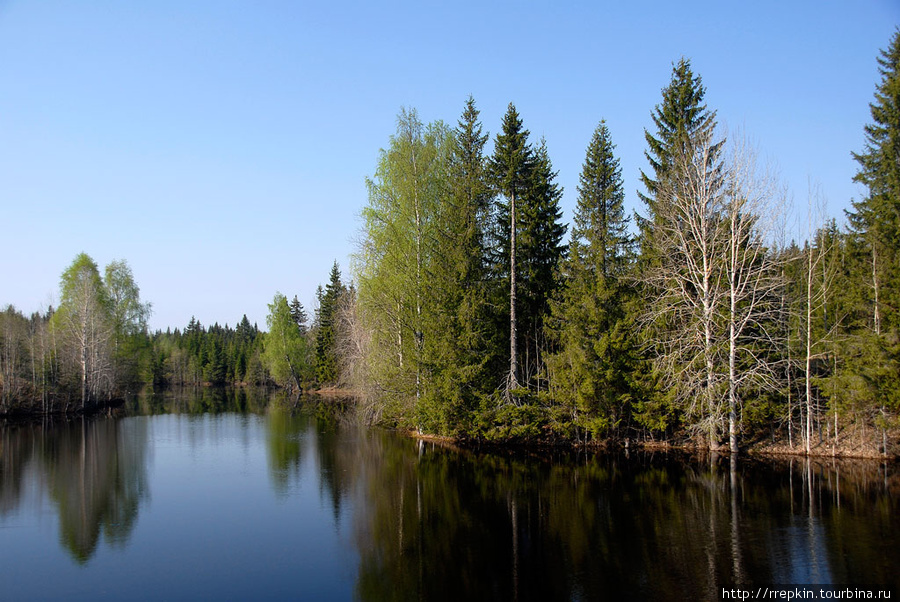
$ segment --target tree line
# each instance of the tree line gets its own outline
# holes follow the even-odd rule
[[[112,261],[102,273],[91,257],[81,252],[61,275],[59,305],[27,316],[10,305],[0,312],[0,415],[16,413],[53,413],[79,411],[105,406],[137,393],[142,387],[251,385],[256,386],[284,386],[298,393],[305,388],[334,386],[337,382],[337,355],[334,336],[336,316],[347,290],[336,262],[326,287],[317,291],[318,306],[311,322],[296,295],[290,303],[280,292],[269,307],[268,331],[262,331],[244,315],[234,328],[216,323],[207,327],[193,316],[184,329],[150,332],[147,325],[152,305],[141,300],[140,291],[126,260]]]
[[[139,291],[127,262],[116,260],[107,265],[102,276],[96,263],[86,254],[80,252],[61,276],[59,306],[27,317],[10,305],[0,315],[0,414],[23,408],[46,412],[84,409],[109,401],[138,382],[140,348],[146,335],[146,321],[152,307],[140,301]]]
[[[353,262],[355,290],[343,309],[337,338],[343,381],[360,392],[368,418],[425,433],[484,438],[564,439],[585,442],[610,438],[689,439],[706,447],[738,449],[746,441],[775,439],[811,452],[813,447],[861,446],[887,453],[900,411],[900,303],[900,211],[900,130],[898,123],[900,31],[878,60],[881,72],[863,151],[853,154],[866,195],[846,212],[847,227],[823,215],[821,194],[810,190],[805,232],[787,232],[787,193],[739,133],[726,133],[704,100],[706,89],[686,58],[676,63],[645,133],[648,169],[641,172],[641,210],[632,217],[624,212],[624,181],[609,127],[601,119],[586,152],[571,231],[561,220],[561,193],[545,139],[534,141],[511,102],[490,151],[474,100],[470,96],[455,128],[440,121],[423,124],[415,110],[404,108],[369,180],[361,240]]]

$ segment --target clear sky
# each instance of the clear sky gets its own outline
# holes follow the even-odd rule
[[[900,0],[632,2],[447,2],[107,1],[0,1],[0,308],[10,303],[26,313],[45,308],[58,296],[59,276],[82,250],[103,267],[113,259],[128,260],[145,301],[153,302],[152,328],[184,327],[193,314],[204,324],[234,324],[245,314],[264,329],[268,304],[277,290],[312,307],[316,285],[324,283],[335,259],[346,277],[366,197],[365,178],[374,172],[378,150],[388,144],[400,106],[417,108],[422,121],[442,120],[455,124],[470,93],[493,140],[509,101],[515,103],[534,141],[544,136],[564,194],[565,221],[570,222],[584,153],[598,120],[606,118],[622,164],[629,209],[638,209],[639,169],[646,168],[644,132],[676,60],[685,55],[707,88],[706,103],[729,128],[741,128],[754,140],[763,156],[776,162],[798,205],[805,207],[809,180],[818,183],[835,218],[863,191],[850,180],[856,169],[849,152],[860,150],[878,76],[876,58],[900,24]]]

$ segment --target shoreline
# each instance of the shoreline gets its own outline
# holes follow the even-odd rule
[[[660,440],[642,441],[629,438],[609,438],[597,441],[582,442],[560,438],[550,438],[526,440],[513,438],[492,440],[484,438],[463,436],[448,436],[419,432],[413,429],[396,428],[390,429],[415,440],[455,450],[535,451],[539,450],[606,451],[675,452],[692,454],[732,456],[727,444],[715,449],[687,440]],[[871,440],[871,434],[851,427],[842,434],[838,444],[829,438],[814,442],[808,455],[802,443],[789,444],[786,439],[757,438],[740,445],[737,457],[844,459],[892,462],[900,461],[900,454],[894,453],[884,455]],[[116,410],[125,404],[125,399],[116,399],[80,408],[76,402],[68,408],[56,408],[48,412],[32,407],[19,407],[0,413],[0,423],[27,423],[47,419],[67,419],[82,416],[92,416]],[[303,391],[303,396],[308,396],[322,403],[355,402],[362,398],[357,391],[333,387]],[[892,444],[896,439],[895,434],[890,432]]]
[[[669,441],[631,441],[627,444],[622,440],[607,439],[602,441],[587,443],[580,443],[562,440],[552,442],[522,441],[493,441],[482,439],[435,435],[402,429],[394,429],[399,433],[418,441],[436,444],[447,449],[476,451],[481,450],[512,450],[533,451],[545,449],[602,452],[606,451],[629,452],[673,452],[697,455],[707,455],[732,456],[731,452],[726,445],[713,449],[689,442],[685,443]],[[871,450],[861,450],[854,448],[833,447],[826,442],[815,444],[808,455],[801,446],[796,445],[792,448],[785,442],[781,444],[752,444],[741,446],[735,456],[742,457],[829,459],[844,460],[862,460],[894,463],[900,460],[899,455],[887,455]]]

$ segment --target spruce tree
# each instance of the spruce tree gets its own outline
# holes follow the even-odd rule
[[[558,348],[547,360],[551,378],[551,392],[564,409],[563,424],[574,426],[578,437],[582,431],[598,437],[625,417],[631,395],[629,375],[632,370],[633,345],[632,326],[627,317],[625,307],[632,289],[629,271],[633,256],[633,244],[624,210],[624,191],[620,166],[605,122],[601,121],[594,133],[588,149],[579,182],[577,205],[568,253],[562,267],[563,284],[559,294],[554,298],[547,330]]]
[[[509,280],[509,366],[505,384],[507,398],[511,398],[512,392],[519,387],[517,299],[518,290],[517,239],[519,224],[519,205],[532,182],[534,166],[533,152],[528,142],[529,131],[523,128],[523,123],[513,103],[510,103],[502,122],[501,131],[495,138],[494,152],[489,162],[489,171],[493,183],[502,198],[498,205],[498,220],[495,237],[499,255],[495,260],[503,277]]]
[[[865,126],[865,149],[860,153],[851,153],[860,166],[853,179],[866,186],[868,194],[863,200],[853,203],[853,211],[848,213],[851,227],[869,248],[871,275],[873,328],[878,333],[900,326],[900,235],[900,130],[900,28],[894,34],[888,49],[882,52],[878,60],[881,81],[876,88],[875,99],[869,106],[873,122]]]
[[[315,363],[316,369],[316,379],[320,385],[331,385],[337,383],[339,374],[335,332],[336,317],[340,299],[345,290],[337,261],[335,261],[330,273],[329,280],[320,299],[316,323]]]
[[[659,189],[674,175],[672,171],[678,158],[688,152],[689,145],[701,132],[715,129],[715,111],[709,111],[703,101],[706,91],[700,76],[693,73],[689,59],[682,58],[673,66],[671,82],[662,91],[662,102],[656,106],[651,114],[656,130],[655,136],[645,129],[645,137],[648,147],[645,154],[652,170],[649,174],[641,170],[641,181],[647,193],[638,192],[638,197],[646,204],[647,214],[636,218],[641,232],[642,255],[649,255],[647,246],[654,224],[658,218]],[[716,156],[724,141],[717,142],[713,151]]]
[[[866,404],[877,415],[876,422],[882,436],[882,453],[887,454],[888,443],[887,429],[897,423],[897,414],[900,410],[900,275],[900,155],[900,29],[896,29],[888,47],[877,60],[881,79],[876,88],[875,99],[870,105],[872,122],[865,126],[865,147],[862,153],[851,153],[860,166],[853,179],[867,187],[867,196],[854,204],[848,216],[856,245],[862,252],[857,263],[865,267],[860,270],[863,290],[867,291],[863,309],[870,317],[867,327],[856,330],[848,340],[844,360],[848,368],[840,384],[847,395]]]
[[[520,267],[521,309],[519,313],[520,337],[523,351],[527,359],[525,363],[526,385],[542,373],[542,356],[545,348],[544,333],[544,320],[549,311],[549,301],[557,287],[557,274],[559,263],[565,252],[565,246],[562,242],[567,227],[562,223],[562,211],[559,204],[563,192],[556,182],[557,173],[553,170],[545,140],[542,139],[534,154],[534,162],[528,189],[522,200],[519,219],[520,225],[519,263]]]
[[[307,315],[301,303],[296,295],[295,295],[289,306],[291,317],[296,325],[301,335],[305,335],[307,331]]]
[[[493,385],[488,383],[488,365],[491,359],[488,328],[489,302],[488,297],[486,243],[492,196],[487,180],[484,147],[489,135],[483,133],[474,99],[470,96],[451,139],[446,197],[439,212],[438,243],[435,250],[439,258],[439,269],[434,270],[433,300],[436,306],[434,335],[426,341],[434,386],[429,391],[439,409],[440,431],[451,433],[464,428],[474,408],[479,394],[490,390]]]
[[[467,285],[474,284],[483,280],[486,266],[486,240],[492,195],[488,184],[484,148],[489,135],[482,133],[482,127],[474,100],[470,95],[454,133],[449,161],[449,200],[455,220],[450,226],[452,235],[461,246],[459,266],[461,280]]]

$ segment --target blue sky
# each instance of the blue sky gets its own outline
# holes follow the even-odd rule
[[[128,260],[145,300],[153,303],[152,328],[184,327],[193,314],[203,323],[235,324],[244,314],[264,328],[267,306],[276,291],[299,298],[309,309],[335,258],[346,277],[366,195],[364,179],[374,172],[378,151],[388,143],[400,106],[415,107],[424,121],[440,119],[455,125],[468,95],[475,97],[485,130],[494,138],[509,101],[515,103],[535,142],[543,135],[564,192],[565,221],[570,222],[585,150],[598,120],[606,118],[622,165],[629,209],[638,209],[639,172],[646,167],[644,134],[675,60],[688,56],[707,89],[706,103],[729,128],[742,128],[767,159],[775,161],[798,206],[806,208],[808,181],[817,182],[835,218],[863,191],[850,180],[856,169],[849,152],[860,150],[878,75],[876,58],[900,24],[898,0],[787,2],[376,2],[128,2],[0,1],[0,307],[10,303],[26,313],[47,307],[58,295],[59,276],[81,250],[103,266],[115,258]]]

